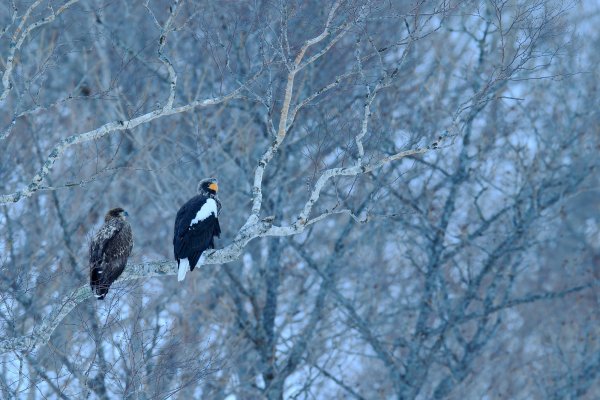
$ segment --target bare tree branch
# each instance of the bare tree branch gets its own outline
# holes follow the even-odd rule
[[[255,222],[255,214],[251,214],[246,222],[237,234],[233,242],[223,249],[204,253],[197,266],[229,263],[239,258],[247,244],[255,238],[271,236],[289,236],[302,233],[306,227],[320,221],[328,216],[340,213],[347,213],[356,218],[350,211],[346,210],[327,212],[311,220],[308,219],[312,209],[318,200],[321,192],[328,181],[337,176],[355,176],[367,173],[399,159],[417,154],[422,154],[434,149],[438,149],[440,141],[436,141],[434,145],[407,151],[400,152],[382,159],[372,164],[345,168],[332,169],[324,172],[315,184],[310,196],[296,222],[287,227],[274,226],[271,219]],[[28,337],[10,339],[0,342],[0,354],[9,351],[29,351],[38,345],[47,343],[55,329],[66,316],[79,304],[91,297],[92,293],[88,285],[84,285],[69,294]],[[177,263],[170,261],[157,261],[133,265],[129,263],[118,281],[123,281],[160,276],[177,275]]]
[[[10,80],[12,72],[14,68],[15,56],[16,52],[20,50],[25,40],[30,34],[34,30],[42,26],[53,22],[56,18],[58,16],[74,4],[80,1],[78,0],[70,0],[55,11],[50,7],[51,13],[50,15],[42,19],[31,24],[25,28],[25,24],[33,10],[39,6],[42,0],[36,0],[27,10],[21,19],[21,22],[11,38],[10,50],[5,65],[5,69],[2,78],[3,91],[0,95],[0,106],[4,105],[7,97],[12,87]],[[0,140],[5,139],[8,135],[9,131],[6,136],[0,137]]]
[[[204,100],[198,100],[182,106],[173,107],[168,104],[162,109],[150,112],[129,120],[121,121],[114,121],[103,125],[96,129],[78,134],[72,135],[62,140],[55,146],[39,171],[31,180],[27,188],[16,191],[12,193],[0,195],[0,204],[4,204],[15,203],[25,198],[30,197],[39,190],[45,178],[48,176],[57,160],[62,156],[67,149],[75,145],[101,138],[113,132],[129,130],[159,118],[189,111],[196,108],[209,106],[226,102],[237,97],[244,88],[244,86],[242,86],[226,95]]]

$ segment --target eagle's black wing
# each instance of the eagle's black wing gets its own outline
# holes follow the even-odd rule
[[[133,246],[133,240],[131,228],[129,224],[123,221],[111,220],[104,224],[92,241],[90,248],[90,286],[98,299],[103,299],[112,283],[120,276],[125,267]]]
[[[214,236],[219,237],[221,232],[220,227],[216,213],[218,212],[217,204],[215,200],[205,196],[199,195],[192,198],[181,207],[177,214],[175,222],[173,242],[175,259],[179,260],[187,258],[190,265],[190,270],[193,270],[199,259],[203,251],[210,248],[214,248]]]

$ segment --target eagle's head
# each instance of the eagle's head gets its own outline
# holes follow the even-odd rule
[[[207,196],[212,197],[216,196],[218,191],[218,182],[216,178],[208,178],[200,181],[198,187],[198,192],[203,195]]]
[[[114,218],[119,218],[125,220],[125,219],[128,215],[127,211],[126,211],[122,208],[118,207],[112,209],[108,211],[105,217],[106,222]]]

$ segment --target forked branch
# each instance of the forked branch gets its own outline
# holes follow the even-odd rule
[[[424,153],[439,148],[438,141],[437,144],[396,153],[371,164],[344,168],[335,168],[326,170],[316,182],[297,220],[288,226],[274,226],[271,219],[265,219],[261,221],[251,222],[252,213],[245,225],[241,227],[232,243],[222,249],[207,252],[199,261],[198,266],[205,265],[229,263],[240,258],[247,244],[255,238],[273,236],[292,236],[303,232],[307,226],[340,212],[328,212],[309,220],[311,212],[327,182],[337,176],[356,176],[368,173],[389,163],[406,157]],[[0,341],[0,354],[10,351],[28,352],[41,345],[48,343],[52,334],[68,314],[79,304],[93,297],[88,284],[74,290],[64,298],[60,302],[46,318],[34,329],[30,335]],[[177,275],[177,264],[173,261],[164,260],[135,264],[128,264],[118,282],[155,277]],[[351,214],[351,211],[342,213]]]

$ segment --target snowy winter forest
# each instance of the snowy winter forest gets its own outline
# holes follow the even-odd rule
[[[600,399],[600,29],[600,4],[595,0],[291,0],[1,0],[0,11],[0,399]],[[218,177],[222,234],[200,265],[178,284],[172,244],[175,215],[204,177]],[[127,268],[103,301],[96,301],[88,285],[89,244],[113,206],[128,210],[135,243]]]

